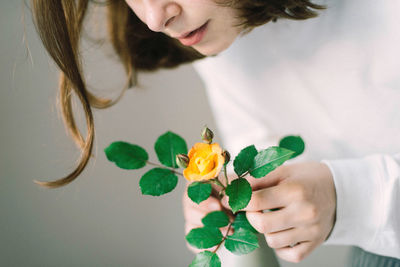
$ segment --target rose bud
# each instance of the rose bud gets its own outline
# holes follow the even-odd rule
[[[222,157],[223,156],[225,160],[225,164],[227,164],[230,160],[231,156],[229,152],[226,150],[225,149],[222,153]]]
[[[184,154],[177,154],[176,157],[176,161],[177,165],[181,168],[187,168],[188,164],[189,164],[189,160],[190,160],[188,156]]]
[[[202,140],[206,143],[211,144],[212,142],[213,136],[214,138],[214,134],[206,125],[202,131],[201,136]]]

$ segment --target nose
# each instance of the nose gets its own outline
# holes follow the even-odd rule
[[[167,1],[159,0],[150,0],[145,2],[145,22],[150,30],[158,32],[162,31],[179,16],[182,10],[180,5],[174,1],[166,0]]]

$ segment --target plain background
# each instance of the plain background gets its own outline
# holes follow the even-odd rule
[[[181,203],[181,197],[185,182],[181,179],[177,188],[172,193],[158,198],[141,195],[138,182],[143,171],[124,171],[107,161],[103,151],[112,141],[121,140],[139,144],[148,150],[152,159],[157,160],[153,151],[154,140],[169,129],[185,137],[189,146],[198,141],[201,128],[206,124],[218,134],[201,82],[190,66],[139,76],[140,88],[129,90],[118,104],[106,110],[95,110],[96,137],[94,155],[88,167],[80,177],[70,185],[57,189],[44,189],[34,184],[32,180],[52,180],[65,175],[74,168],[79,153],[70,137],[66,135],[56,103],[57,97],[57,69],[49,58],[36,35],[28,7],[23,11],[23,1],[8,1],[0,2],[0,85],[0,242],[0,266],[133,266],[137,267],[188,266],[194,256],[186,249],[183,230],[184,224]],[[89,44],[84,47],[88,81],[98,94],[106,96],[115,96],[123,85],[124,74],[122,68],[116,61],[107,45]],[[308,258],[300,264],[281,262],[281,266],[344,266],[349,248],[327,246],[318,249]]]

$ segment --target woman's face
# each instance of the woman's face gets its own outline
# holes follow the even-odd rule
[[[236,26],[239,22],[236,16],[236,10],[230,7],[225,7],[218,5],[212,0],[125,0],[138,17],[153,31],[162,32],[171,37],[177,39],[184,45],[192,47],[204,55],[214,55],[224,50],[229,47],[240,33],[243,28]]]

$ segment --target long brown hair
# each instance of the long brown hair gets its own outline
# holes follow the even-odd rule
[[[31,0],[34,20],[39,35],[46,49],[60,69],[60,104],[65,126],[82,152],[76,168],[69,175],[57,180],[48,182],[34,181],[39,185],[50,188],[56,188],[68,184],[78,177],[88,163],[93,149],[94,133],[94,125],[92,108],[106,108],[116,103],[119,98],[113,101],[95,96],[88,91],[83,74],[79,47],[83,21],[90,4],[101,4],[107,8],[107,20],[109,37],[114,49],[125,69],[127,76],[127,81],[125,89],[135,84],[137,71],[152,71],[162,68],[171,68],[205,57],[193,49],[182,46],[177,40],[170,38],[162,33],[150,31],[146,25],[140,21],[123,0],[110,0],[102,3],[86,0]],[[215,0],[220,4],[230,6],[237,9],[243,26],[248,29],[282,18],[303,20],[317,16],[316,11],[325,7],[313,4],[308,0]],[[79,131],[74,118],[71,101],[72,93],[76,95],[81,103],[85,114],[87,129],[86,137]]]

